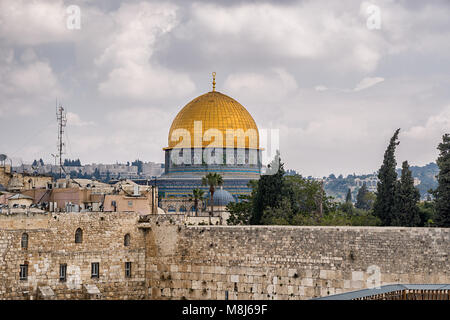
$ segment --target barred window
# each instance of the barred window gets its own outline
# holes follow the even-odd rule
[[[28,247],[28,238],[29,238],[27,233],[23,233],[21,239],[21,246],[23,249],[27,249]]]
[[[126,278],[130,278],[131,276],[131,267],[132,263],[130,262],[125,262],[125,276]]]
[[[99,263],[97,262],[91,264],[91,278],[99,278]]]
[[[28,264],[24,264],[20,265],[20,280],[27,280],[28,274]]]
[[[62,282],[66,282],[67,276],[67,264],[60,264],[59,280]]]
[[[82,243],[83,233],[81,228],[78,228],[75,233],[75,243]]]
[[[126,234],[124,237],[124,246],[129,246],[130,244],[130,234]]]

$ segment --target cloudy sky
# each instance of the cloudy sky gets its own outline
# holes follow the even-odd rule
[[[56,148],[55,99],[59,100],[67,110],[66,157],[80,158],[83,163],[105,163],[124,162],[138,158],[147,161],[162,161],[171,122],[181,108],[195,97],[211,90],[211,71],[217,71],[217,90],[234,98],[246,107],[261,129],[279,129],[281,154],[287,168],[294,169],[305,175],[321,176],[330,174],[369,173],[378,169],[388,142],[396,128],[402,128],[396,162],[408,160],[411,165],[423,165],[437,159],[436,147],[443,134],[450,131],[450,2],[413,0],[333,1],[152,1],[0,0],[0,153],[7,153],[16,164],[27,163],[38,157],[49,163]],[[79,30],[74,23],[70,5],[79,6],[81,15]]]

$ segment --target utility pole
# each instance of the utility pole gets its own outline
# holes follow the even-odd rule
[[[62,178],[62,155],[64,152],[64,147],[65,145],[63,140],[64,138],[64,130],[67,121],[66,114],[63,107],[61,105],[57,108],[56,117],[57,115],[58,127],[58,143],[57,145],[59,157],[60,167],[59,169],[60,173],[60,178]]]
[[[320,182],[320,197],[319,210],[319,214],[322,219],[323,216],[323,195],[324,191],[323,186],[323,178]]]

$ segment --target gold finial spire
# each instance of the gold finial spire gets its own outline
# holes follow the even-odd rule
[[[212,85],[213,83],[213,90],[211,91],[215,91],[215,84],[216,84],[215,80],[216,72],[212,72],[213,80]]]

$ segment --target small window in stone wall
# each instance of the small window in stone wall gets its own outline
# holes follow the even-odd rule
[[[131,269],[132,263],[130,262],[125,262],[125,276],[126,278],[130,278],[131,276]]]
[[[91,264],[91,278],[99,278],[99,263],[97,262]]]
[[[67,264],[60,264],[60,271],[59,280],[62,282],[66,282],[67,276]]]
[[[128,206],[131,207],[133,206],[133,201],[128,201]]]
[[[78,228],[75,233],[75,243],[82,243],[83,233],[81,228]]]
[[[20,280],[27,280],[28,274],[28,264],[26,263],[21,265],[20,266]]]
[[[126,234],[124,237],[124,246],[128,246],[130,245],[130,241],[131,239],[130,234]]]
[[[23,233],[21,239],[21,248],[26,249],[28,248],[28,241],[29,237],[27,233]]]

